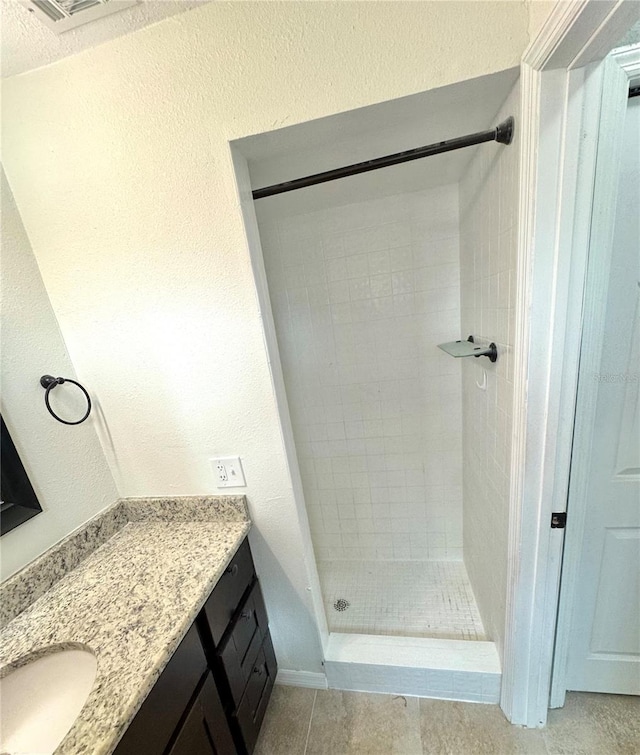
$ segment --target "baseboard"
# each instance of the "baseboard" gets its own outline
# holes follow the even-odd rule
[[[292,686],[319,689],[328,689],[327,679],[324,673],[319,673],[281,669],[279,668],[276,679],[276,684],[286,686]]]

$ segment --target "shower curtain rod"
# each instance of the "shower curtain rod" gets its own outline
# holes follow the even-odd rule
[[[514,118],[510,116],[495,128],[488,130],[420,147],[319,173],[254,190],[252,194],[254,200],[263,198],[370,171],[483,143],[491,141],[496,141],[502,144],[510,144],[512,140],[514,127]]]

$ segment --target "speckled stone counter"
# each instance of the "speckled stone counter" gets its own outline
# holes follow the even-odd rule
[[[215,498],[155,499],[126,499],[116,504],[120,525],[110,536],[69,571],[58,578],[45,592],[7,624],[0,633],[0,668],[7,669],[57,647],[85,647],[97,655],[98,667],[94,687],[78,719],[55,753],[72,755],[111,753],[250,529],[244,497],[219,497]],[[39,583],[40,571],[27,568],[6,587],[9,594],[15,594],[21,576]],[[52,555],[46,553],[39,561]]]

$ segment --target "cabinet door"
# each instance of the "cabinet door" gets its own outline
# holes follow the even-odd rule
[[[208,673],[204,683],[186,719],[167,755],[235,755],[236,751],[222,706],[212,676]]]
[[[116,748],[115,755],[158,755],[164,752],[175,732],[207,668],[206,658],[198,633],[197,628],[194,624],[189,630],[157,681]]]

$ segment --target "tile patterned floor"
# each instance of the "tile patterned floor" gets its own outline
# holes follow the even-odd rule
[[[487,640],[464,564],[458,561],[346,561],[318,561],[318,568],[330,632],[340,632],[452,639]],[[335,603],[341,599],[349,603],[345,610],[336,610]]]
[[[640,751],[640,698],[636,697],[569,692],[565,708],[550,712],[548,726],[542,730],[523,729],[509,724],[497,706],[397,696],[275,686],[254,755],[605,755],[637,755]]]

